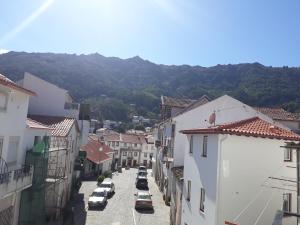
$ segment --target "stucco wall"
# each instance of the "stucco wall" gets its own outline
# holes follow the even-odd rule
[[[284,151],[280,146],[284,145],[284,140],[227,135],[225,140],[220,145],[220,157],[221,159],[220,166],[219,205],[218,218],[218,224],[224,224],[224,220],[233,221],[246,207],[247,209],[235,220],[240,224],[256,224],[264,225],[272,223],[278,210],[282,210],[283,196],[284,192],[292,193],[292,210],[296,213],[296,182],[291,182],[278,180],[274,178],[296,181],[296,168],[291,168],[296,166],[295,161],[288,163],[284,162]]]
[[[211,225],[216,224],[216,212],[217,190],[218,159],[218,135],[213,135],[209,136],[208,140],[207,151],[207,157],[202,157],[202,146],[203,135],[193,135],[193,153],[189,153],[189,146],[187,143],[184,149],[185,153],[184,180],[183,190],[182,207],[182,224],[186,223],[189,225],[196,225],[200,224],[207,225]],[[204,213],[200,211],[200,198],[201,188],[205,188],[205,208]],[[191,180],[191,200],[187,202],[187,184],[188,180]]]

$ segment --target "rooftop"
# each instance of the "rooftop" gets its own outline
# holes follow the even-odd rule
[[[277,108],[259,107],[258,107],[253,108],[260,112],[272,118],[272,119],[279,120],[288,120],[290,121],[299,120],[299,116],[298,118],[297,114],[289,112],[281,108]]]
[[[161,97],[162,102],[162,106],[163,105],[174,107],[184,108],[191,104],[191,103],[195,102],[195,100],[189,99],[182,99],[170,97],[164,96]]]
[[[177,116],[184,113],[196,108],[209,102],[210,102],[210,98],[208,96],[204,95],[202,97],[197,100],[194,101],[186,107],[180,111],[176,114],[173,116]]]
[[[26,121],[26,125],[28,128],[37,129],[41,129],[52,130],[52,128],[41,123],[36,121],[29,118],[28,117]]]
[[[64,117],[48,116],[38,115],[29,115],[29,118],[38,122],[46,125],[52,128],[52,136],[60,136],[64,137],[68,135],[72,128],[74,123],[78,131],[78,125],[76,119],[72,118]]]
[[[16,84],[16,83],[9,79],[5,76],[1,74],[0,75],[0,84],[12,89],[22,92],[29,95],[35,96],[36,94],[35,92],[31,91],[20,86]]]
[[[185,134],[228,134],[248,136],[254,137],[271,138],[296,141],[300,141],[300,135],[295,134],[295,133],[285,129],[276,126],[257,117],[252,118],[248,119],[231,123],[205,128],[194,129],[182,130],[181,132]]]
[[[113,150],[103,143],[90,139],[89,139],[87,144],[81,147],[81,151],[86,151],[87,155],[87,159],[97,164],[99,164],[107,160],[111,158],[108,155],[108,153],[113,153]]]

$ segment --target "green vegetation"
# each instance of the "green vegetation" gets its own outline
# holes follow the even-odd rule
[[[158,65],[137,57],[123,60],[115,57],[105,57],[98,54],[85,55],[41,53],[10,52],[0,55],[0,72],[14,80],[18,80],[22,78],[25,71],[29,72],[68,90],[80,102],[92,103],[92,117],[102,120],[107,119],[125,122],[118,129],[122,130],[133,126],[130,122],[133,115],[141,115],[147,118],[158,119],[161,95],[190,98],[196,99],[205,94],[213,99],[222,95],[227,94],[253,106],[281,106],[290,111],[300,111],[300,68],[276,67],[267,67],[258,63],[230,65],[219,65],[212,67],[189,66],[185,65],[175,66]]]
[[[99,175],[101,176],[98,176],[97,180],[98,184],[101,184],[105,178],[105,176],[103,175]]]

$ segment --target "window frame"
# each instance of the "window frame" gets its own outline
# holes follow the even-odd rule
[[[284,162],[292,162],[292,157],[293,159],[292,154],[292,149],[288,148],[285,148],[284,151]],[[286,158],[286,153],[288,153],[288,158]]]
[[[285,212],[291,212],[292,202],[292,193],[283,193],[283,201],[282,210]],[[288,209],[286,211],[285,206],[285,201],[287,200],[287,205]],[[286,195],[287,197],[287,199],[285,199]]]
[[[191,180],[188,180],[187,183],[187,197],[186,199],[189,203],[191,199]]]
[[[193,154],[193,138],[194,140],[193,135],[190,136],[189,149],[189,154]]]
[[[207,149],[208,141],[208,137],[209,136],[205,135],[203,137],[202,149],[202,153],[201,156],[206,158],[207,156]]]
[[[125,150],[122,155],[125,156],[127,156],[127,152]]]
[[[200,212],[204,213],[205,209],[205,190],[206,189],[202,188],[200,190],[200,204],[199,208]]]

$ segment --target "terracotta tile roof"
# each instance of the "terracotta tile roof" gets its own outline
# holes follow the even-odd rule
[[[287,140],[300,141],[300,135],[295,134],[295,133],[276,126],[261,119],[257,117],[252,118],[227,124],[214,126],[214,127],[196,129],[182,130],[181,132],[185,134],[228,134],[248,136],[257,137],[269,138],[273,138]]]
[[[117,134],[113,134],[103,135],[104,141],[120,141],[120,135],[118,132]]]
[[[184,172],[184,167],[182,166],[178,167],[174,167],[171,169],[173,173],[177,180],[179,180],[183,178]]]
[[[42,129],[51,130],[54,128],[49,128],[51,127],[45,125],[41,123],[36,121],[29,118],[27,118],[26,123],[26,124],[28,128],[37,129]]]
[[[209,102],[210,102],[210,98],[207,97],[209,96],[204,95],[199,99],[194,101],[186,107],[174,115],[173,117],[180,115],[191,110],[196,108]]]
[[[161,97],[162,99],[162,105],[174,107],[184,108],[191,104],[191,103],[195,102],[195,100],[187,99],[172,98],[172,97],[163,96]]]
[[[18,85],[14,82],[9,79],[5,76],[1,74],[0,75],[0,85],[4,85],[5,86],[21,92],[25,93],[29,95],[35,96],[36,94],[36,93],[30,90],[24,88]]]
[[[103,143],[90,139],[89,139],[87,144],[81,147],[81,151],[86,151],[87,155],[87,159],[97,164],[99,164],[105,161],[110,159],[108,153],[113,153],[113,150]]]
[[[131,134],[120,134],[121,140],[122,142],[129,143],[133,143],[142,144],[146,143],[146,141],[145,136],[141,135]]]
[[[281,108],[275,108],[259,107],[255,107],[253,108],[260,112],[272,118],[272,119],[279,120],[288,120],[290,121],[299,120],[299,118],[296,113],[292,113],[285,110]]]
[[[52,136],[60,136],[64,137],[68,135],[74,124],[77,130],[79,130],[78,125],[76,119],[72,118],[64,117],[48,116],[36,115],[29,115],[29,119],[30,118],[41,123],[46,125],[52,128]]]

